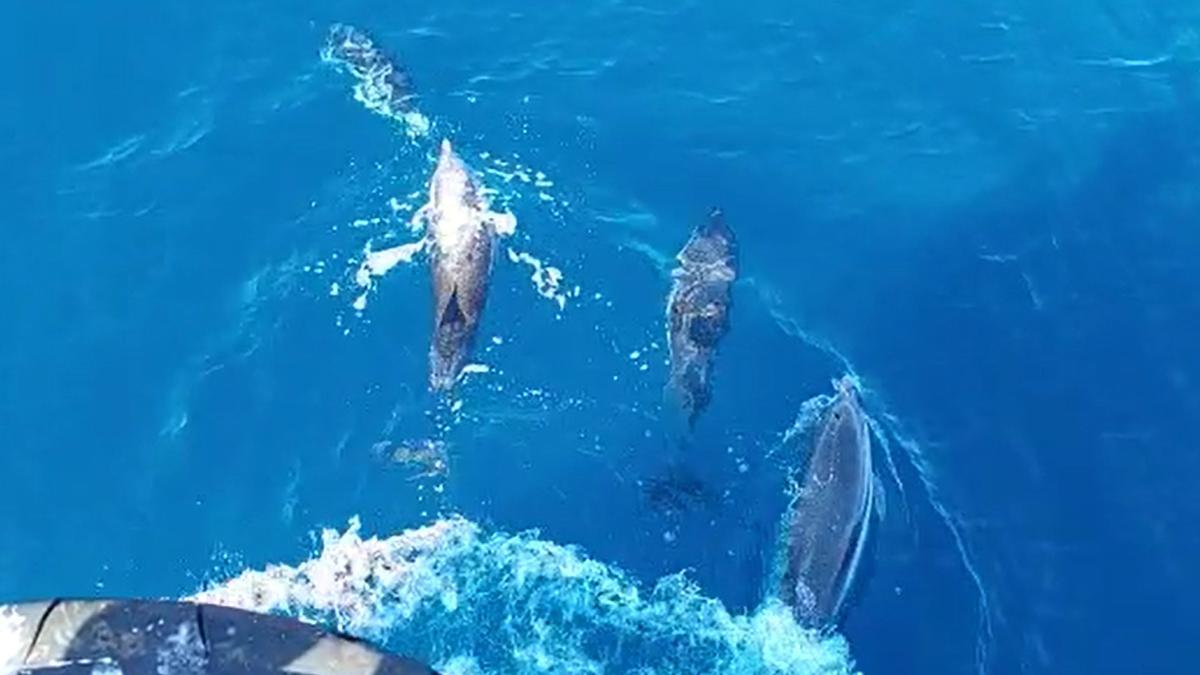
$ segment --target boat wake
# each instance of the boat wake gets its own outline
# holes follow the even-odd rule
[[[358,519],[352,519],[346,531],[324,530],[320,552],[300,565],[272,565],[211,584],[189,599],[314,621],[426,660],[448,674],[503,673],[848,673],[854,669],[843,637],[801,629],[783,605],[771,602],[749,615],[732,615],[720,601],[706,597],[682,573],[662,578],[651,588],[642,587],[623,572],[586,557],[576,549],[540,539],[536,533],[491,534],[462,517],[451,517],[386,538],[363,537]]]

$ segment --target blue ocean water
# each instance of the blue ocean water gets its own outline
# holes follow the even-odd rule
[[[593,2],[553,6],[514,2],[165,2],[112,5],[12,3],[4,9],[1,194],[8,205],[0,248],[0,515],[0,600],[66,595],[181,597],[247,572],[364,550],[360,532],[403,550],[433,531],[454,535],[419,556],[424,584],[359,588],[357,615],[299,595],[285,609],[354,627],[454,672],[765,672],[1009,673],[1191,672],[1190,571],[1200,555],[1190,422],[1199,414],[1200,258],[1196,3],[867,2],[854,5]],[[833,637],[809,636],[761,602],[798,449],[783,440],[809,402],[846,371],[862,382],[888,502],[843,625]],[[428,392],[429,274],[418,261],[358,285],[363,252],[409,242],[440,138],[449,137],[519,223],[501,247],[473,369],[449,402]],[[722,206],[741,246],[731,331],[720,345],[714,401],[684,448],[663,438],[664,307],[673,255],[713,204]],[[433,130],[422,138],[353,99],[354,79],[319,57],[329,26],[340,21],[367,29],[410,70]],[[681,460],[713,496],[696,508],[666,513],[647,503],[638,481]],[[429,442],[446,451],[448,475],[419,477],[393,453]],[[557,290],[534,284],[535,260],[562,271]]]

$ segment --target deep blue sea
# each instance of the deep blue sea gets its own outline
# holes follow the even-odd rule
[[[0,201],[0,602],[55,596],[184,597],[269,568],[286,599],[264,608],[320,620],[432,662],[447,673],[1194,673],[1199,453],[1192,431],[1200,406],[1200,2],[867,1],[856,3],[451,0],[290,2],[112,2],[9,2],[0,13]],[[886,502],[841,627],[829,636],[804,632],[763,601],[800,448],[788,434],[843,373],[861,383]],[[448,399],[427,389],[431,282],[422,258],[374,276],[360,271],[366,254],[413,241],[408,220],[423,202],[441,138],[449,138],[518,227],[499,243],[493,281],[470,371]],[[665,306],[675,254],[714,205],[722,207],[740,245],[731,326],[717,353],[713,402],[683,444],[664,432]],[[332,23],[361,27],[410,72],[431,130],[423,136],[354,99],[355,77],[320,57]],[[316,565],[366,555],[370,546],[417,551],[403,581],[372,573],[360,587],[322,588]],[[707,495],[685,509],[660,509],[641,486],[669,465],[687,467]],[[447,471],[429,476],[397,454],[412,447],[444,452]]]

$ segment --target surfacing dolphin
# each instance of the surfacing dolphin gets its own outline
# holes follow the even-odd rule
[[[728,330],[732,285],[736,277],[736,243],[720,209],[713,208],[707,222],[697,228],[677,256],[678,266],[672,271],[673,285],[667,304],[667,334],[670,357],[668,393],[676,401],[691,427],[700,413],[711,402],[712,392],[711,371],[718,342]]]
[[[798,490],[790,506],[784,526],[783,571],[779,592],[780,598],[791,607],[798,622],[807,627],[825,629],[836,625],[853,582],[866,544],[876,499],[868,425],[853,381],[847,376],[836,382],[837,396],[822,413],[812,436],[809,454],[798,479]]]
[[[359,82],[355,87],[355,95],[368,109],[407,122],[412,133],[423,135],[428,132],[429,121],[416,110],[417,98],[411,77],[404,67],[393,59],[377,45],[365,31],[349,25],[339,23],[331,26],[322,54],[325,60],[344,66]]]
[[[430,385],[435,390],[450,390],[457,379],[470,353],[487,296],[497,228],[508,215],[491,212],[477,180],[453,149],[449,140],[443,140],[436,167],[429,185],[429,201],[413,217],[427,224],[434,303],[434,322],[430,353]]]

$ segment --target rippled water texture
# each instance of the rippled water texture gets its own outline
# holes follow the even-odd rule
[[[1196,2],[1046,2],[684,3],[211,2],[162,1],[116,8],[9,3],[1,62],[8,93],[0,99],[0,235],[0,602],[53,595],[177,597],[260,586],[236,602],[334,623],[435,661],[452,672],[716,672],[1021,673],[1189,672],[1196,517],[1191,422],[1200,415],[1198,238],[1200,7]],[[801,439],[843,374],[858,382],[870,428],[881,502],[841,626],[825,636],[799,630],[769,593],[783,519],[805,451]],[[427,391],[431,292],[422,220],[438,146],[446,137],[485,188],[491,211],[512,216],[496,243],[489,297],[463,378],[445,398]],[[667,429],[665,309],[676,253],[713,207],[720,207],[739,244],[729,323],[713,362],[713,399],[689,434]],[[360,26],[404,71],[417,98],[391,106],[383,70],[354,72],[327,50],[333,25]],[[325,565],[356,559],[348,576]]]

